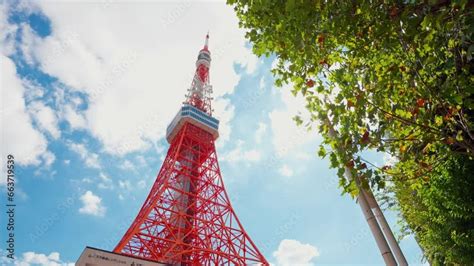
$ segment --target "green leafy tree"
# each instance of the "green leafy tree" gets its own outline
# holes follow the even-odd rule
[[[352,1],[269,1],[239,1],[229,0],[240,20],[240,26],[248,30],[246,36],[252,43],[254,53],[260,56],[276,55],[278,65],[271,71],[275,74],[277,87],[289,83],[293,85],[292,94],[301,93],[306,99],[306,107],[312,114],[311,121],[303,121],[298,117],[294,117],[296,122],[311,128],[319,122],[318,129],[324,139],[318,153],[321,157],[329,156],[332,167],[337,168],[342,189],[354,196],[359,192],[354,180],[349,181],[344,178],[344,170],[347,166],[363,185],[383,190],[387,183],[395,185],[394,191],[398,197],[408,190],[419,192],[433,185],[431,179],[435,177],[464,179],[455,171],[440,173],[453,158],[461,158],[466,164],[474,155],[473,117],[474,113],[474,65],[473,61],[474,45],[472,40],[474,28],[473,4],[466,1]],[[365,160],[361,155],[364,150],[374,150],[389,154],[397,159],[397,164],[378,167]],[[442,263],[458,263],[463,260],[457,260],[446,253],[439,256],[447,259]],[[420,242],[424,250],[429,250],[429,242]],[[474,241],[471,235],[458,241]],[[440,202],[431,202],[422,208],[434,206]],[[456,242],[457,247],[473,247]],[[336,129],[338,134],[330,134],[332,128]],[[456,228],[447,226],[450,233]],[[402,210],[411,206],[399,206]],[[409,201],[398,201],[403,204]]]
[[[430,174],[430,182],[418,189],[412,189],[407,182],[396,181],[393,191],[400,202],[400,209],[407,222],[407,232],[412,231],[416,233],[417,240],[423,248],[426,255],[433,265],[453,264],[466,265],[471,265],[474,261],[474,192],[474,161],[461,156],[454,156],[441,163],[442,167],[438,168]]]

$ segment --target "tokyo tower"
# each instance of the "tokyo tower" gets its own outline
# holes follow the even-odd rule
[[[161,168],[149,194],[135,219],[123,237],[115,248],[114,253],[137,257],[174,265],[269,265],[266,260],[245,231],[235,213],[225,190],[216,154],[215,142],[218,137],[218,120],[212,116],[211,99],[212,87],[209,82],[209,71],[211,58],[208,46],[209,35],[207,35],[204,47],[199,52],[196,64],[196,71],[185,101],[175,117],[167,128],[166,137],[170,146]]]

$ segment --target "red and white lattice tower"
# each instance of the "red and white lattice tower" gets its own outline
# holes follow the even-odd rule
[[[211,101],[212,87],[209,83],[210,53],[208,49],[208,34],[204,48],[200,50],[196,64],[196,71],[185,102],[167,129],[166,136],[170,146],[160,171],[150,193],[132,224],[115,248],[114,252],[153,260],[159,262],[175,265],[246,265],[259,264],[268,265],[268,263],[247,234],[235,214],[225,190],[218,163],[215,144],[218,134],[218,120],[212,116]]]

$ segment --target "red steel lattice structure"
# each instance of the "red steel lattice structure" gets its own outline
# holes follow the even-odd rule
[[[268,263],[245,231],[238,219],[226,193],[219,168],[215,146],[215,141],[218,136],[218,120],[212,117],[211,100],[212,88],[209,84],[210,53],[208,49],[208,34],[205,45],[199,53],[195,75],[183,106],[167,129],[167,139],[170,144],[169,150],[154,184],[146,200],[134,221],[114,250],[114,252],[153,260],[174,265],[250,265],[254,264],[268,265]]]

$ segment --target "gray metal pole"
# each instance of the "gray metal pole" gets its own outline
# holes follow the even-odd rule
[[[357,200],[359,204],[367,222],[372,233],[375,239],[380,252],[386,265],[389,266],[397,266],[397,263],[386,240],[384,235],[369,205],[365,196],[362,192],[362,188],[359,187],[360,192]],[[346,167],[345,171],[346,177],[352,179],[351,171]]]
[[[380,208],[380,207],[373,194],[368,187],[368,191],[364,190],[362,192],[366,198],[369,204],[369,207],[372,209],[375,216],[378,221],[385,236],[394,254],[399,265],[404,266],[408,266],[408,263],[397,241],[394,236],[392,231],[383,213]]]
[[[380,252],[386,265],[391,266],[397,266],[397,263],[394,257],[382,231],[368,203],[366,198],[362,192],[362,188],[360,188],[358,180],[355,180],[360,192],[357,201],[359,204],[365,217],[371,231],[375,239]],[[335,139],[337,134],[328,116],[327,121],[329,129],[329,136]],[[345,175],[348,180],[352,180],[353,178],[350,169],[347,167],[345,167]]]

